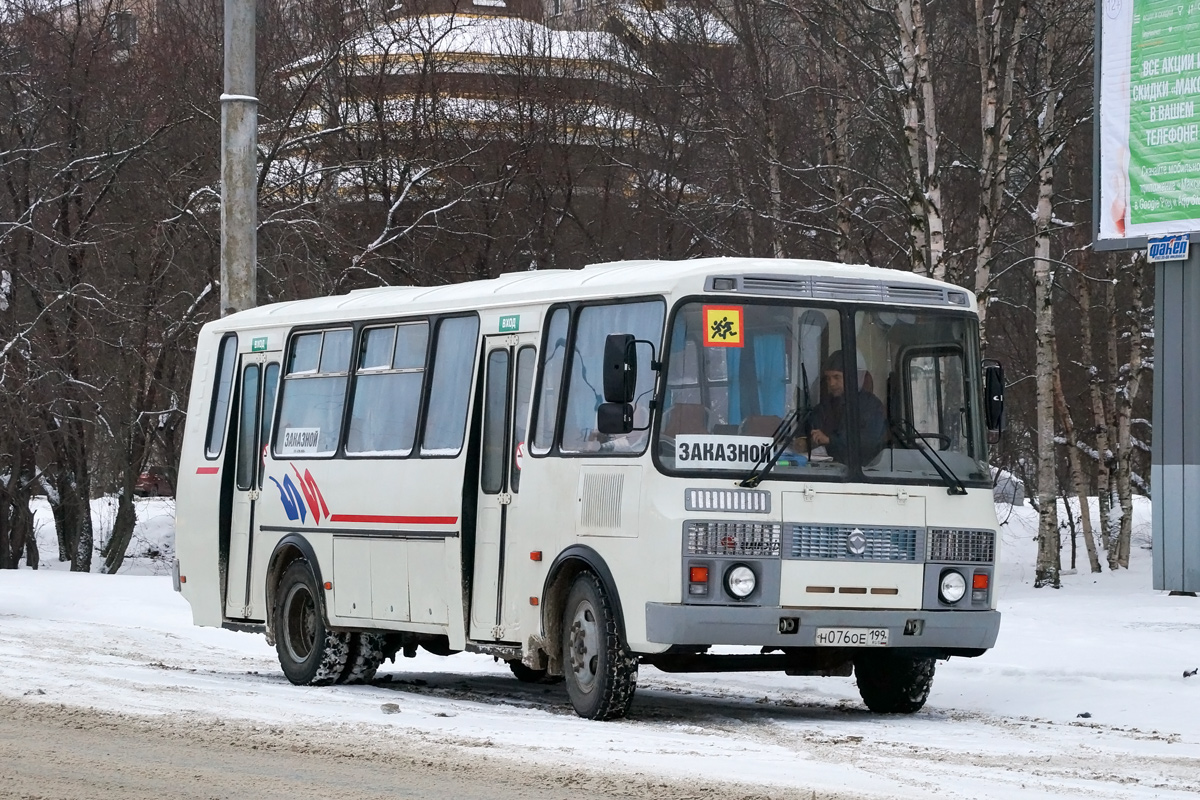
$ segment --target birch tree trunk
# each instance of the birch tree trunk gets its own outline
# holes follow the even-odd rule
[[[922,102],[925,160],[924,191],[923,195],[929,236],[929,273],[936,279],[945,281],[947,269],[945,258],[945,239],[938,154],[939,138],[935,92],[930,64],[929,33],[924,14],[923,0],[901,0],[902,4],[907,3],[911,4],[911,11],[915,48],[917,79]]]
[[[1093,333],[1091,326],[1092,304],[1091,277],[1086,273],[1087,262],[1081,248],[1078,264],[1081,277],[1080,290],[1080,302],[1084,317],[1080,330],[1081,358],[1087,366],[1094,453],[1096,464],[1096,479],[1101,547],[1107,557],[1112,548],[1110,542],[1109,516],[1111,508],[1110,481],[1110,450],[1108,416],[1106,412],[1102,386],[1103,376],[1097,364]]]
[[[926,192],[926,184],[922,155],[922,143],[930,141],[928,133],[922,134],[921,110],[923,94],[920,84],[920,71],[916,27],[916,19],[923,21],[923,10],[918,11],[922,0],[897,0],[895,11],[900,43],[900,67],[905,93],[902,118],[910,188],[908,204],[911,247],[910,254],[910,268],[914,273],[932,275],[931,234],[932,226]]]
[[[1143,369],[1142,346],[1142,281],[1144,262],[1139,254],[1129,271],[1132,277],[1129,291],[1133,307],[1128,315],[1129,322],[1128,335],[1130,346],[1127,364],[1117,366],[1114,396],[1115,425],[1117,438],[1116,459],[1116,488],[1121,514],[1115,545],[1109,554],[1110,568],[1128,568],[1133,516],[1132,499],[1132,482],[1133,450],[1131,438],[1132,407],[1140,391]],[[1117,288],[1115,281],[1109,283],[1106,294],[1113,321],[1120,319],[1117,309]],[[1111,352],[1116,353],[1116,343],[1120,328],[1113,331]]]
[[[1037,406],[1036,412],[1038,452],[1037,463],[1039,511],[1038,553],[1035,574],[1035,587],[1051,586],[1060,588],[1061,558],[1056,496],[1056,465],[1054,441],[1054,367],[1055,353],[1053,303],[1054,271],[1052,267],[1050,230],[1053,216],[1054,166],[1057,147],[1054,134],[1057,92],[1051,88],[1050,72],[1056,30],[1052,26],[1047,29],[1042,46],[1042,108],[1037,128],[1039,164],[1038,196],[1035,217],[1034,271],[1035,285],[1036,355],[1035,367]]]
[[[1053,379],[1055,403],[1063,428],[1070,471],[1072,489],[1080,507],[1080,520],[1091,572],[1097,573],[1102,572],[1096,545],[1087,490],[1083,477],[1083,472],[1076,440],[1076,435],[1069,407],[1066,402],[1062,387],[1060,366],[1056,354]],[[1069,506],[1067,512],[1070,517]]]
[[[975,0],[976,34],[981,77],[981,114],[980,203],[976,234],[975,290],[979,301],[980,333],[982,343],[986,348],[986,317],[991,294],[991,272],[995,231],[1005,204],[1013,108],[1013,91],[1017,49],[1022,37],[1027,11],[1027,2],[1021,1],[1009,35],[1005,41],[1002,0],[994,0],[991,11],[986,11],[985,0]]]

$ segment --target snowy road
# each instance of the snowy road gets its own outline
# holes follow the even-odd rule
[[[695,798],[712,790],[681,783],[586,775],[563,769],[539,768],[473,751],[468,764],[457,749],[398,740],[367,739],[334,726],[321,729],[258,725],[186,716],[135,717],[49,704],[32,704],[0,698],[0,796],[17,800],[160,800],[164,797],[201,800],[292,800],[302,796],[329,800],[576,800],[581,796],[603,800],[640,797],[668,800]],[[722,794],[728,800],[779,795]]]
[[[288,684],[263,636],[192,627],[189,609],[164,577],[78,575],[55,569],[0,571],[0,776],[26,769],[34,797],[75,797],[293,797],[297,786],[318,781],[308,796],[339,797],[338,786],[349,781],[345,796],[472,797],[481,786],[488,798],[556,797],[752,798],[1190,798],[1200,797],[1200,675],[1183,676],[1200,666],[1200,601],[1150,590],[1150,553],[1137,546],[1128,572],[1068,575],[1060,591],[1030,588],[1036,518],[1028,508],[1007,511],[997,589],[1003,620],[998,647],[981,658],[940,663],[928,706],[913,717],[879,717],[863,709],[852,678],[795,678],[772,674],[678,676],[643,667],[629,720],[592,723],[574,716],[562,686],[525,686],[489,658],[464,653],[444,660],[425,653],[385,665],[373,686],[300,688]],[[149,500],[138,512],[146,553],[168,553],[173,521],[167,501]],[[86,756],[90,748],[119,758],[118,775]],[[1148,529],[1148,503],[1135,512],[1135,530]],[[161,561],[141,560],[134,570],[161,569]],[[18,785],[0,781],[0,796]],[[244,786],[261,769],[264,781]]]
[[[593,795],[636,796],[658,781],[655,797],[728,797],[720,781],[744,785],[734,796],[825,797],[1004,797],[1193,798],[1200,793],[1200,678],[1184,679],[1181,670],[1200,662],[1200,607],[1190,598],[1172,598],[1144,589],[1144,574],[1104,575],[1052,593],[1027,591],[1013,574],[1000,646],[983,658],[942,663],[927,709],[911,717],[874,717],[861,706],[852,679],[791,678],[770,674],[672,676],[644,667],[630,720],[592,723],[574,716],[561,686],[523,686],[487,657],[462,654],[444,660],[424,653],[386,665],[373,687],[296,688],[286,682],[262,636],[191,627],[189,610],[165,578],[20,571],[0,574],[0,695],[55,713],[59,705],[131,714],[213,742],[222,723],[259,736],[291,736],[369,755],[356,764],[365,780],[397,759],[428,751],[452,772],[478,769],[482,761],[528,772],[528,780],[552,790],[566,774],[587,775]],[[137,731],[139,723],[124,720],[115,729]]]

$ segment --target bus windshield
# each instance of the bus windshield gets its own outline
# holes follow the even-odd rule
[[[977,324],[973,317],[959,313],[904,309],[848,309],[843,307],[759,302],[734,304],[692,302],[681,306],[674,319],[667,346],[667,370],[656,450],[664,470],[746,476],[772,456],[771,441],[788,415],[796,412],[795,436],[779,444],[783,449],[770,475],[774,478],[854,480],[982,485],[987,481],[986,453],[979,404],[980,393]]]

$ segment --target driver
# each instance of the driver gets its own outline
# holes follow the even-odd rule
[[[849,446],[845,384],[846,360],[843,351],[838,350],[829,356],[823,366],[821,399],[813,411],[809,441],[812,447],[825,446],[827,452],[835,461],[846,463]],[[859,453],[864,464],[872,461],[882,449],[886,432],[886,416],[883,404],[874,394],[863,387],[867,372],[861,354],[857,354],[857,398]]]

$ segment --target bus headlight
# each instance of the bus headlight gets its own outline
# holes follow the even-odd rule
[[[752,594],[756,587],[756,577],[753,571],[748,565],[738,563],[731,566],[725,573],[725,585],[729,594],[739,599],[743,599]]]
[[[939,594],[942,601],[948,604],[957,603],[965,595],[967,584],[963,574],[956,570],[947,570],[942,573],[939,585]]]

